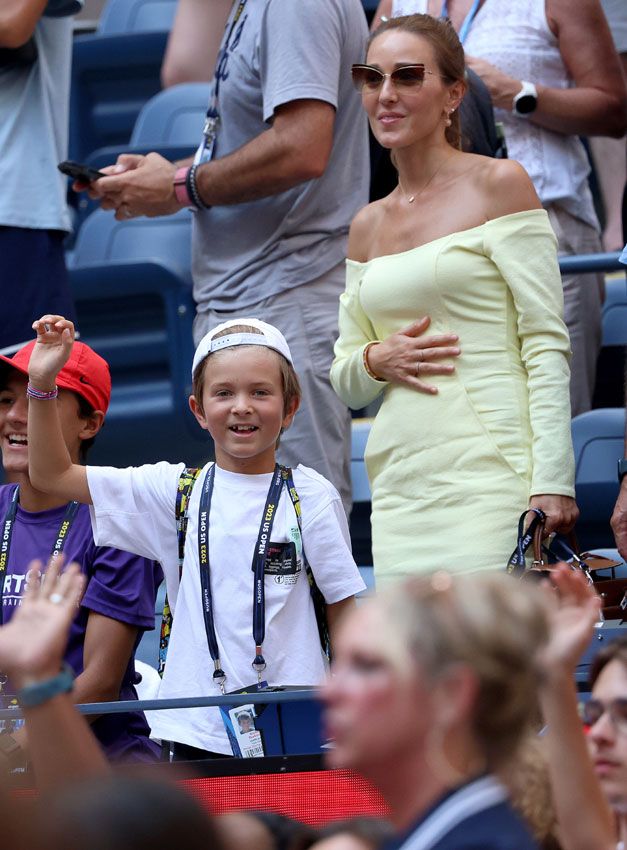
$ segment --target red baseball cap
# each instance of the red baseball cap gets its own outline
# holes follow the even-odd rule
[[[77,341],[73,346],[70,358],[57,376],[56,382],[58,387],[73,391],[82,397],[95,409],[106,413],[109,405],[111,392],[111,381],[109,367],[106,361],[85,343]],[[30,357],[37,340],[33,340],[11,357],[0,355],[0,363],[4,363],[27,376]]]

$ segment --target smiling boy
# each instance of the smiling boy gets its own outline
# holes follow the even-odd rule
[[[7,624],[20,604],[27,582],[33,578],[27,571],[33,558],[45,562],[53,552],[62,553],[67,561],[77,561],[87,578],[86,591],[73,623],[65,658],[76,676],[73,697],[77,703],[135,698],[133,652],[144,630],[154,628],[154,598],[162,576],[159,564],[114,548],[95,546],[87,507],[43,492],[32,485],[29,476],[27,369],[34,343],[30,343],[11,358],[0,356],[0,444],[5,477],[10,483],[0,487],[0,520],[4,534],[0,550],[0,624]],[[64,446],[74,463],[81,463],[103,423],[110,398],[111,383],[107,363],[86,345],[79,342],[58,378],[59,392],[56,401]],[[149,728],[142,713],[136,712],[93,717],[92,729],[111,760],[155,760],[159,750],[149,740]],[[15,748],[15,741],[24,750],[27,742],[23,727],[12,735],[7,731],[0,735],[0,749],[17,760],[25,755]],[[11,683],[5,683],[0,699],[10,700]]]

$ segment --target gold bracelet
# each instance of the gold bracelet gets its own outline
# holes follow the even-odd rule
[[[368,361],[368,351],[372,346],[380,344],[379,341],[370,341],[365,347],[363,351],[362,357],[364,368],[369,377],[378,382],[384,381],[374,373],[371,368]]]

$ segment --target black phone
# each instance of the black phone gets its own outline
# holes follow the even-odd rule
[[[106,175],[102,172],[92,168],[86,165],[71,161],[65,161],[58,164],[58,169],[64,174],[81,183],[88,184]]]

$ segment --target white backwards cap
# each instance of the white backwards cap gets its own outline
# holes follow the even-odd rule
[[[285,357],[289,363],[293,365],[292,357],[287,341],[281,332],[275,327],[258,319],[250,318],[236,318],[220,324],[207,333],[202,339],[196,349],[192,367],[192,379],[198,365],[210,354],[226,348],[242,345],[256,345],[273,349]],[[258,329],[261,333],[244,333],[238,332],[221,336],[215,340],[216,334],[239,325],[250,326]]]

